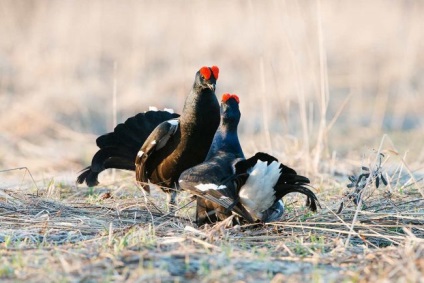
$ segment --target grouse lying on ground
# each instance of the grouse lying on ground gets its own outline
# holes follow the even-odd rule
[[[163,111],[149,111],[128,119],[125,123],[118,125],[112,132],[99,137],[96,141],[100,149],[94,156],[90,167],[85,168],[76,180],[80,184],[86,181],[87,185],[93,186],[98,184],[97,178],[99,173],[108,168],[116,168],[136,171],[136,179],[141,182],[149,182],[168,188],[173,188],[181,173],[185,170],[204,161],[209,149],[220,119],[219,104],[215,95],[215,88],[219,70],[217,66],[211,67],[202,67],[196,74],[192,89],[186,100],[181,116]],[[145,190],[149,190],[148,185],[144,185]],[[175,193],[170,201],[174,202]]]
[[[279,200],[288,193],[297,192],[307,195],[307,204],[312,211],[316,211],[318,202],[314,193],[305,186],[309,183],[309,178],[297,175],[296,171],[282,164],[275,158],[265,153],[260,152],[249,159],[245,159],[238,139],[237,128],[241,115],[239,109],[239,99],[236,95],[224,94],[221,105],[221,123],[214,137],[211,148],[205,162],[187,170],[180,175],[179,184],[181,188],[190,192],[198,197],[196,220],[199,226],[205,223],[210,223],[227,218],[233,211],[251,223],[257,221],[270,222],[281,216],[284,208]]]

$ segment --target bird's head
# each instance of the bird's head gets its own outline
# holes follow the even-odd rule
[[[240,100],[238,96],[234,94],[225,93],[222,97],[221,102],[221,119],[224,124],[228,124],[230,123],[236,126],[237,126],[238,123],[240,119],[241,115],[239,108],[239,106]]]
[[[216,82],[218,78],[219,73],[219,69],[216,65],[211,67],[203,67],[197,72],[195,80],[195,86],[196,86],[201,89],[211,89],[214,93],[216,86]]]

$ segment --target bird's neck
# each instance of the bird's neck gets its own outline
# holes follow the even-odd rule
[[[193,88],[190,93],[185,102],[182,114],[180,118],[181,124],[181,130],[190,132],[196,128],[196,131],[202,131],[203,128],[215,127],[216,128],[218,127],[220,118],[219,110],[219,104],[213,91],[209,89],[201,89]]]
[[[238,158],[245,158],[239,141],[236,127],[230,127],[227,125],[221,123],[218,129],[215,134],[211,147],[206,158],[206,161],[216,155],[218,151],[232,153]]]

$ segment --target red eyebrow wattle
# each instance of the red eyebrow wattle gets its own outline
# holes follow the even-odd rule
[[[234,98],[239,105],[240,101],[239,97],[235,94],[232,94],[226,93],[224,94],[223,94],[222,98],[222,102],[226,103],[230,98]]]
[[[211,68],[214,76],[217,81],[219,73],[219,68],[216,66],[212,66]]]
[[[206,67],[202,67],[200,70],[200,74],[205,78],[203,79],[209,80],[211,75],[211,71],[210,68]]]
[[[230,96],[236,100],[238,104],[240,103],[240,99],[239,98],[236,94],[233,94]]]
[[[221,99],[224,103],[228,101],[229,98],[231,98],[231,94],[227,93],[226,93],[222,95],[222,99]]]

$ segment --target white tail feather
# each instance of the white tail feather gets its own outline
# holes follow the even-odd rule
[[[278,180],[281,174],[279,167],[280,165],[278,162],[274,161],[269,165],[265,162],[258,160],[257,162],[250,172],[247,180],[240,190],[239,196],[241,202],[252,215],[255,219],[261,219],[263,212],[272,206],[275,201],[275,194],[274,187]]]

